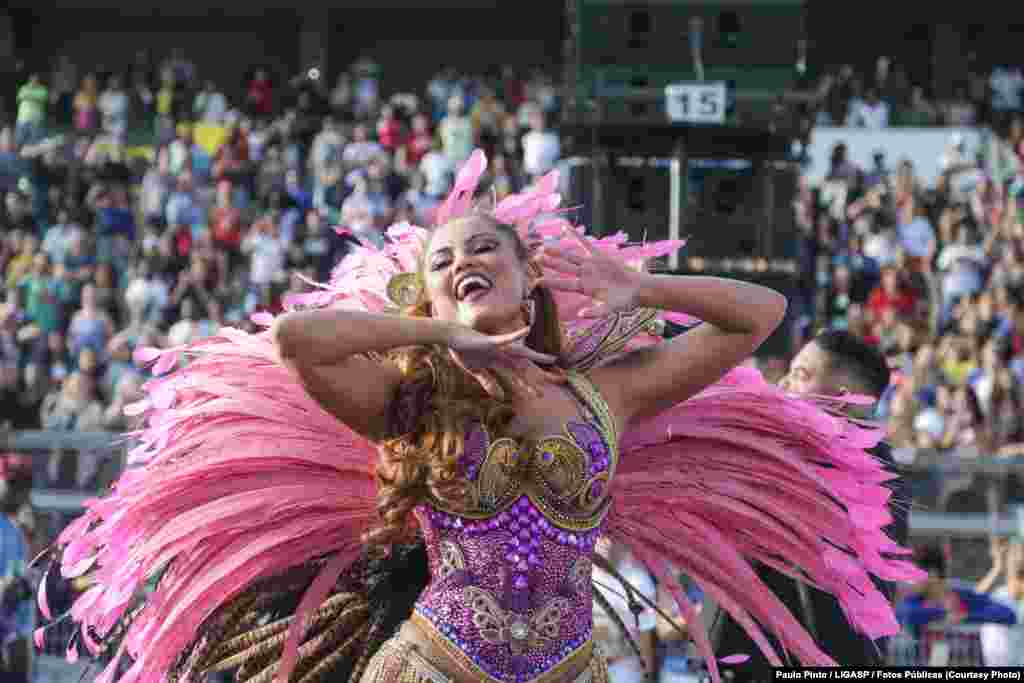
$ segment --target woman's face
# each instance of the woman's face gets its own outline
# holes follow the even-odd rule
[[[476,217],[469,217],[451,222],[437,229],[428,245],[424,277],[427,295],[435,318],[462,323],[488,335],[512,332],[524,326],[522,304],[530,289],[525,265],[519,255],[512,238],[500,231],[490,221]]]

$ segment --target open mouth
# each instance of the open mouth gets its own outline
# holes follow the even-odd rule
[[[486,277],[480,274],[470,274],[461,278],[457,283],[455,292],[457,300],[461,302],[470,302],[478,300],[490,292],[493,287],[493,283]]]

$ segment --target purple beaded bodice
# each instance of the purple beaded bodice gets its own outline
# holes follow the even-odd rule
[[[474,668],[491,679],[504,682],[530,681],[553,669],[590,641],[592,619],[591,556],[609,505],[608,484],[617,462],[616,433],[604,403],[585,379],[571,375],[570,383],[588,408],[593,419],[566,424],[565,434],[547,437],[528,444],[505,438],[492,441],[484,428],[474,424],[467,432],[461,468],[470,485],[468,505],[457,512],[436,504],[422,506],[416,510],[426,541],[432,579],[415,606],[418,614]]]

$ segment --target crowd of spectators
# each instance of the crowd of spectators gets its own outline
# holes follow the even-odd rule
[[[51,75],[31,74],[14,94],[17,119],[0,131],[1,222],[0,386],[5,413],[17,427],[93,430],[126,428],[122,407],[140,397],[142,380],[130,357],[139,345],[175,346],[212,334],[223,324],[247,326],[252,312],[278,309],[285,297],[323,280],[355,239],[380,243],[383,228],[398,220],[426,223],[474,146],[482,146],[490,158],[487,181],[499,199],[564,161],[563,142],[551,124],[559,108],[558,89],[546,74],[440,72],[418,92],[386,95],[379,67],[364,59],[328,83],[315,68],[285,83],[257,68],[237,102],[178,51],[154,68],[140,55],[121,72],[80,74],[70,60],[58,58]],[[849,328],[881,345],[899,373],[882,407],[895,445],[1008,455],[1024,454],[1024,226],[1022,220],[1024,149],[1020,71],[1001,67],[965,82],[952,100],[931,103],[900,67],[883,56],[869,75],[844,66],[822,76],[810,112],[818,123],[869,127],[990,122],[994,131],[983,159],[968,158],[961,140],[940,151],[945,171],[934,187],[924,187],[905,161],[892,168],[881,150],[872,168],[857,168],[842,145],[835,148],[827,180],[818,187],[803,186],[796,201],[805,277],[798,308],[810,326]],[[75,478],[79,486],[104,473],[81,458],[53,459],[51,479]]]
[[[250,328],[253,312],[279,309],[286,297],[324,279],[355,239],[379,243],[385,227],[401,219],[424,225],[451,185],[457,168],[477,145],[488,152],[487,186],[500,199],[564,162],[564,143],[551,124],[559,109],[558,90],[546,74],[440,72],[419,92],[384,96],[383,75],[371,61],[357,62],[329,85],[315,69],[280,84],[258,69],[237,102],[178,52],[156,69],[139,59],[123,72],[78,74],[72,62],[59,58],[52,75],[32,74],[14,94],[17,117],[0,131],[0,271],[4,293],[0,309],[0,413],[16,428],[126,430],[124,406],[140,398],[144,378],[132,362],[132,351],[142,346],[173,347],[214,334],[222,324]],[[796,305],[811,328],[827,326],[854,331],[881,347],[897,372],[881,408],[893,445],[1012,457],[1024,454],[1024,131],[1020,71],[1003,69],[971,82],[949,102],[933,102],[883,57],[871,78],[859,78],[849,66],[823,78],[812,107],[817,124],[868,126],[992,123],[994,130],[982,159],[968,158],[959,139],[942,151],[944,172],[935,186],[924,186],[907,162],[891,167],[882,153],[871,168],[857,168],[842,145],[835,148],[827,180],[817,188],[804,183],[796,200],[805,286]],[[101,458],[55,452],[37,486],[94,489],[116,474]],[[645,614],[643,659],[653,658],[656,642],[669,662],[677,633]],[[677,680],[691,680],[690,664],[679,663]],[[132,136],[145,130],[144,145]]]
[[[179,52],[152,73],[136,64],[126,72],[78,74],[68,59],[58,59],[53,75],[31,74],[17,92],[17,119],[0,133],[0,192],[3,196],[0,260],[4,295],[0,310],[0,384],[4,415],[17,428],[119,430],[127,427],[122,407],[139,398],[143,378],[132,364],[132,350],[141,346],[175,346],[213,334],[223,324],[247,326],[252,312],[278,309],[285,297],[325,278],[355,239],[380,243],[383,229],[399,220],[425,224],[452,184],[456,170],[476,145],[486,149],[490,162],[486,181],[498,198],[517,191],[561,161],[560,140],[547,124],[560,106],[553,81],[541,72],[464,75],[449,69],[439,73],[419,92],[384,96],[378,66],[366,60],[356,63],[329,86],[315,69],[285,83],[272,83],[266,71],[256,70],[243,101],[233,101]],[[51,464],[51,479],[77,478],[79,486],[103,474],[88,466],[64,473],[59,459]]]
[[[474,147],[484,147],[490,161],[485,181],[497,199],[522,189],[563,161],[561,141],[550,125],[560,105],[553,81],[543,72],[462,74],[446,68],[425,84],[422,92],[385,95],[379,67],[363,59],[330,83],[312,69],[289,81],[276,81],[257,68],[238,99],[203,75],[179,50],[164,63],[152,68],[142,54],[120,72],[80,73],[70,60],[59,57],[51,74],[28,74],[15,93],[1,93],[17,116],[0,124],[0,423],[0,428],[119,432],[132,427],[123,407],[141,398],[145,376],[132,361],[133,350],[144,346],[174,347],[215,334],[222,324],[252,329],[251,316],[258,311],[279,311],[286,297],[327,279],[332,268],[357,240],[381,243],[385,227],[402,220],[426,225]],[[122,462],[105,451],[57,450],[29,459],[35,488],[101,491],[116,478]],[[65,514],[51,511],[29,524],[17,523],[33,547],[20,557],[33,558],[67,522]],[[65,645],[60,628],[46,638],[58,654]]]
[[[965,126],[984,125],[999,121],[1008,114],[1021,111],[1024,95],[1024,71],[1019,67],[997,65],[986,72],[980,68],[967,70],[962,78],[946,79],[947,92],[936,94],[924,82],[915,82],[905,66],[887,56],[879,56],[871,73],[861,74],[850,64],[826,71],[813,85],[812,112],[817,125],[880,129],[892,126]]]
[[[844,122],[853,126],[883,127],[891,117],[904,121],[913,101],[935,114],[920,121],[967,125],[985,120],[989,130],[978,154],[968,154],[964,139],[953,135],[946,149],[934,150],[943,170],[935,184],[925,184],[907,159],[891,165],[884,149],[877,149],[871,167],[859,168],[842,142],[833,149],[827,176],[817,187],[805,181],[794,204],[803,237],[800,247],[803,276],[800,305],[805,323],[848,329],[880,346],[892,364],[895,379],[881,406],[881,416],[888,419],[890,440],[895,447],[951,450],[963,457],[980,455],[1018,456],[1024,453],[1024,255],[1024,120],[1021,103],[1024,81],[1019,69],[996,68],[988,79],[974,78],[972,93],[956,105],[932,106],[882,57],[865,101],[860,94],[862,80],[847,67],[823,80],[821,123]],[[864,113],[886,110],[885,116]]]

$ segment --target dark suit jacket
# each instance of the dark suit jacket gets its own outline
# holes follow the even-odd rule
[[[829,594],[807,587],[808,600],[814,629],[810,630],[796,581],[767,567],[758,567],[758,574],[762,580],[817,638],[818,645],[841,666],[879,666],[883,664],[880,650],[885,644],[870,640],[852,629],[837,600]],[[734,682],[772,681],[770,664],[746,633],[727,613],[720,611],[712,629],[712,634],[716,655],[746,654],[751,657],[746,663],[721,668],[731,670]],[[903,477],[886,482],[893,493],[889,506],[894,521],[885,529],[889,536],[899,544],[906,545],[908,536],[907,509],[909,505],[909,490]],[[883,442],[870,451],[890,469],[895,467],[890,447]],[[877,587],[892,601],[895,586],[873,578]],[[769,637],[776,652],[780,652],[777,641]]]

